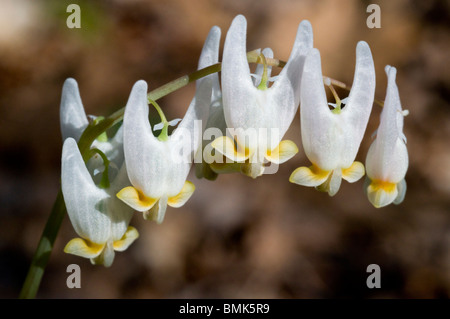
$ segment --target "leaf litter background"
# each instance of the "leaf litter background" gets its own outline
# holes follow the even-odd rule
[[[169,208],[163,225],[147,222],[137,213],[132,222],[142,235],[125,253],[118,253],[112,268],[90,266],[90,261],[63,253],[63,246],[76,235],[66,217],[61,229],[38,295],[43,298],[447,298],[450,294],[450,129],[449,6],[447,1],[296,1],[290,0],[262,1],[81,1],[82,29],[68,29],[66,7],[71,1],[6,1],[0,4],[0,298],[15,298],[18,294],[44,225],[59,187],[61,140],[59,125],[59,105],[63,80],[73,76],[79,84],[87,114],[108,115],[125,104],[132,86],[139,78],[148,81],[151,89],[195,70],[203,42],[210,28],[217,24],[222,30],[222,41],[234,16],[242,12],[248,20],[248,50],[270,46],[280,60],[288,58],[299,22],[308,18],[314,29],[314,46],[321,51],[324,74],[351,84],[354,70],[354,52],[357,41],[366,40],[372,49],[377,73],[376,99],[384,99],[386,84],[384,65],[389,64],[398,67],[398,83],[403,106],[411,112],[404,120],[411,165],[407,174],[408,192],[403,205],[374,209],[363,194],[362,181],[354,184],[344,183],[335,197],[289,183],[289,175],[298,166],[310,165],[301,148],[298,112],[287,135],[299,145],[300,152],[276,173],[253,180],[238,174],[220,176],[216,182],[197,180],[192,171],[189,179],[198,187],[193,197],[180,209]],[[192,85],[162,100],[161,104],[169,118],[182,117],[194,93]],[[363,161],[379,121],[380,107],[375,105],[357,160]],[[366,267],[372,262],[381,266],[381,289],[366,288]],[[67,266],[73,263],[80,264],[82,289],[66,288]],[[366,8],[371,2],[381,5],[381,29],[368,29]]]

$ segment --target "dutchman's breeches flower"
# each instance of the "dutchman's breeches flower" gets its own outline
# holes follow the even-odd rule
[[[128,183],[125,165],[121,168],[108,188],[101,188],[95,184],[87,168],[79,151],[76,141],[72,138],[67,138],[64,143],[62,157],[62,172],[61,178],[63,195],[69,217],[76,232],[81,238],[72,239],[64,248],[64,252],[91,259],[92,264],[102,264],[108,268],[114,260],[114,251],[124,251],[139,236],[136,229],[128,225],[133,214],[132,210],[115,197],[116,192]]]
[[[365,190],[371,203],[377,208],[392,204],[390,203],[398,204],[403,201],[406,191],[406,186],[405,177],[408,167],[408,154],[406,144],[406,139],[403,133],[403,118],[405,113],[402,109],[397,86],[395,82],[396,78],[396,68],[387,65],[385,69],[388,78],[388,82],[386,96],[383,109],[380,118],[380,124],[376,134],[376,137],[369,149],[366,159],[366,165],[367,177],[365,185]]]
[[[124,120],[124,141],[125,159],[129,178],[132,185],[123,189],[116,196],[137,211],[143,212],[144,218],[154,220],[158,223],[162,223],[168,205],[174,207],[181,207],[190,197],[195,189],[194,184],[186,180],[194,158],[201,144],[204,126],[208,117],[208,109],[210,105],[212,93],[212,82],[210,76],[197,80],[196,94],[189,107],[184,118],[170,136],[166,133],[168,123],[158,105],[152,101],[160,114],[163,125],[163,129],[159,137],[154,137],[148,118],[149,110],[147,96],[147,82],[139,81],[135,84],[125,109]],[[214,54],[220,38],[220,33],[217,28],[213,28],[205,42],[199,62],[199,69],[208,66],[214,58]]]
[[[367,43],[359,42],[356,49],[356,64],[353,84],[345,107],[341,109],[340,104],[331,111],[328,105],[322,76],[320,54],[317,49],[313,49],[306,58],[301,85],[301,105],[300,109],[302,142],[307,157],[312,162],[312,166],[298,168],[291,174],[290,181],[299,185],[315,187],[322,191],[326,191],[332,197],[339,190],[342,178],[350,182],[354,182],[360,179],[365,173],[363,164],[355,160],[359,147],[365,131],[374,100],[375,84],[375,72],[371,52]]]
[[[120,127],[112,139],[108,140],[105,133],[95,141],[91,148],[91,157],[86,165],[76,144],[88,124],[88,120],[84,111],[76,80],[68,78],[64,84],[60,109],[60,118],[61,130],[64,141],[62,157],[62,170],[61,175],[62,191],[68,214],[75,231],[82,238],[76,238],[70,241],[64,248],[64,252],[91,259],[92,264],[102,264],[108,268],[114,260],[115,251],[124,251],[138,236],[137,229],[128,226],[134,211],[117,199],[115,195],[118,190],[129,183],[124,163],[122,130]]]
[[[137,211],[144,213],[144,218],[154,220],[158,223],[162,223],[167,206],[180,207],[189,199],[195,189],[194,184],[186,180],[195,154],[201,142],[201,127],[195,133],[196,115],[207,113],[203,106],[208,106],[211,95],[210,83],[205,81],[198,88],[196,97],[191,104],[185,117],[173,133],[162,140],[154,136],[148,120],[149,108],[147,102],[147,83],[141,80],[136,83],[133,88],[125,110],[124,119],[124,141],[125,159],[129,178],[132,185],[123,189],[116,196]]]
[[[289,60],[270,88],[270,70],[266,63],[264,53],[271,56],[271,49],[266,49],[260,56],[264,66],[257,71],[256,79],[252,79],[246,53],[246,18],[240,14],[233,21],[227,34],[224,47],[222,66],[222,91],[224,115],[228,129],[228,135],[218,138],[212,142],[212,147],[219,153],[234,162],[242,163],[241,171],[245,174],[254,178],[263,174],[265,161],[277,164],[285,162],[297,153],[297,147],[291,140],[280,141],[290,125],[297,110],[299,102],[299,92],[302,70],[305,56],[312,47],[312,30],[309,21],[303,21],[299,26],[295,42]]]

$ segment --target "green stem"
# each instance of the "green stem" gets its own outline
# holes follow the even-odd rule
[[[91,152],[90,157],[92,157],[96,154],[98,154],[102,159],[104,167],[104,171],[102,173],[102,177],[99,185],[99,188],[106,189],[110,187],[109,176],[109,166],[110,162],[105,154],[100,150],[96,148],[94,148],[90,150]]]
[[[148,102],[153,105],[160,117],[163,127],[160,134],[159,133],[158,139],[161,141],[167,141],[168,139],[168,130],[169,124],[161,108],[157,102],[156,104],[156,101],[149,99],[148,98]]]
[[[268,77],[267,62],[266,57],[261,52],[260,57],[261,58],[263,65],[263,73],[261,77],[260,83],[257,88],[260,90],[267,90],[268,86]]]
[[[26,278],[19,296],[22,299],[30,299],[35,297],[37,292],[46,266],[48,262],[60,227],[66,212],[62,191],[60,190],[58,194],[40,240],[31,264]]]
[[[331,84],[336,85],[336,86],[346,90],[346,91],[350,91],[351,87],[348,86],[344,83],[340,81],[324,76],[323,75],[324,82],[327,80],[329,80]],[[376,99],[374,99],[374,103],[380,105],[378,106],[384,107],[384,102]]]
[[[61,189],[60,189],[50,215],[45,226],[21,291],[19,297],[22,299],[30,299],[36,296],[46,266],[48,262],[61,224],[66,213],[66,209]],[[96,138],[108,129],[123,119],[125,108],[123,107],[115,112],[107,118],[90,124],[84,131],[78,143],[79,150],[86,162],[91,156],[90,148]],[[201,69],[172,81],[148,93],[148,99],[155,101],[201,78],[220,71],[222,65],[218,63],[202,69]],[[283,67],[286,63],[275,59],[267,59],[267,65]],[[249,57],[249,63],[257,63],[257,58]]]

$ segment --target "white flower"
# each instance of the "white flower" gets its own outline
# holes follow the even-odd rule
[[[297,146],[291,141],[281,140],[290,125],[297,110],[299,102],[299,90],[304,59],[307,53],[312,47],[312,30],[309,21],[303,21],[299,26],[296,38],[289,60],[271,87],[267,87],[270,81],[270,69],[266,67],[266,72],[260,68],[256,76],[252,79],[246,53],[246,18],[239,14],[233,21],[227,34],[224,49],[222,67],[222,88],[224,113],[229,135],[218,138],[212,143],[214,149],[233,161],[246,164],[241,166],[242,172],[254,178],[264,173],[264,160],[277,164],[285,162],[297,153]]]
[[[72,239],[64,248],[64,252],[91,259],[92,264],[102,264],[107,267],[111,265],[115,255],[114,251],[124,251],[139,236],[136,229],[128,225],[133,214],[132,210],[115,197],[116,192],[129,182],[124,165],[118,173],[108,188],[102,189],[95,184],[82,158],[75,140],[69,137],[64,141],[62,156],[62,169],[61,178],[63,195],[69,217],[76,232],[81,238]]]
[[[396,67],[386,66],[385,70],[388,78],[387,91],[383,109],[380,118],[380,124],[374,141],[370,147],[366,159],[366,164],[367,178],[365,188],[370,202],[376,207],[382,207],[392,203],[398,204],[403,201],[406,191],[406,183],[404,178],[408,168],[408,154],[406,144],[406,139],[403,133],[403,121],[404,113],[401,106],[400,99],[397,86],[395,82],[396,76]]]
[[[301,85],[301,105],[300,109],[302,142],[307,157],[312,162],[312,166],[298,168],[291,174],[290,181],[299,185],[316,187],[332,196],[339,190],[342,178],[350,182],[354,182],[360,179],[364,174],[364,167],[362,163],[354,161],[364,134],[372,107],[375,89],[375,72],[371,52],[367,43],[360,41],[356,49],[356,64],[353,84],[346,105],[343,109],[337,108],[330,110],[328,105],[322,76],[320,54],[317,49],[313,49],[306,58]]]
[[[154,220],[158,223],[162,223],[168,205],[174,207],[182,207],[195,190],[194,184],[186,180],[194,158],[201,145],[203,129],[205,125],[211,100],[211,77],[205,77],[197,81],[197,87],[196,94],[189,107],[184,118],[170,136],[155,137],[152,131],[148,120],[147,85],[146,81],[139,81],[134,86],[126,107],[124,117],[124,141],[125,159],[129,178],[132,185],[121,190],[116,196],[137,211],[144,213],[144,218]],[[210,64],[217,40],[220,35],[217,30],[211,32],[205,43],[199,63],[200,68]]]
[[[62,158],[62,190],[68,214],[75,231],[82,238],[75,238],[66,245],[64,252],[88,258],[95,264],[103,264],[108,267],[112,264],[114,257],[114,250],[123,251],[139,236],[136,229],[128,225],[134,212],[115,197],[116,192],[129,183],[124,163],[122,127],[117,131],[114,137],[108,140],[105,133],[92,143],[93,156],[85,164],[77,146],[77,142],[89,124],[80,96],[77,83],[74,79],[69,78],[64,83],[60,108],[60,119],[61,131],[64,142]]]

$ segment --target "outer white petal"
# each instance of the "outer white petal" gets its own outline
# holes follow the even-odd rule
[[[72,224],[78,235],[95,243],[102,244],[106,242],[110,236],[111,222],[108,215],[106,214],[107,208],[108,194],[104,191],[99,189],[94,183],[87,169],[79,151],[76,140],[69,138],[64,141],[62,156],[62,190],[68,214]]]
[[[407,185],[405,180],[404,179],[399,183],[397,184],[398,194],[393,203],[397,205],[403,202],[404,199],[406,194],[407,189]]]
[[[267,91],[259,91],[253,84],[250,74],[250,70],[247,59],[246,52],[246,28],[247,24],[244,16],[238,15],[233,21],[227,33],[224,47],[221,73],[224,113],[227,125],[229,127],[238,129],[257,128],[265,121],[264,108],[262,108],[266,103],[266,99],[263,95],[267,94]]]
[[[108,200],[108,214],[110,218],[111,222],[111,232],[112,240],[116,241],[121,239],[127,230],[130,221],[134,213],[133,209],[116,197],[116,194],[123,188],[130,185],[125,165],[123,165],[117,174],[116,177],[111,184],[108,190],[110,197]]]
[[[217,26],[213,26],[210,31],[204,44],[202,50],[199,60],[198,65],[198,70],[212,65],[218,63],[219,53],[219,49],[221,34],[221,29]]]
[[[123,123],[119,128],[114,136],[107,142],[109,143],[111,147],[105,154],[111,162],[112,162],[119,168],[123,165],[124,161],[123,137]]]
[[[191,151],[190,156],[186,158],[186,161],[192,160],[199,147],[201,144],[202,134],[206,126],[213,92],[213,85],[218,89],[219,85],[217,72],[201,79],[197,80],[196,85],[196,94],[189,107],[183,119],[176,130],[172,134],[172,140],[182,144],[190,143],[191,147]],[[219,27],[216,26],[211,29],[205,42],[202,50],[197,69],[201,69],[214,64],[218,62],[220,40],[221,32]],[[200,123],[195,121],[201,121]]]
[[[69,78],[64,82],[60,107],[60,123],[63,140],[69,137],[71,137],[78,141],[83,131],[88,125],[88,121],[83,107],[77,83],[73,78]]]
[[[399,183],[405,176],[408,166],[408,155],[406,145],[402,138],[403,134],[400,130],[403,126],[403,116],[401,112],[401,105],[397,87],[395,83],[396,71],[395,67],[387,67],[386,72],[388,76],[388,86],[384,106],[380,118],[380,123],[375,141],[371,145],[366,158],[366,168],[368,176],[372,179],[387,181],[394,183]]]
[[[123,131],[124,137],[124,146],[125,160],[129,179],[133,186],[137,188],[147,196],[153,198],[158,198],[165,193],[165,182],[164,173],[171,168],[166,143],[159,141],[153,134],[148,120],[149,108],[147,102],[147,83],[141,80],[135,83],[126,106],[124,117]]]
[[[123,136],[123,125],[121,125],[114,136],[106,142],[102,142],[95,140],[92,145],[92,148],[97,148],[104,153],[110,162],[109,175],[110,180],[113,180],[116,176],[120,168],[124,163]],[[103,171],[104,164],[102,158],[98,155],[94,155],[87,163],[88,170],[90,171],[91,175],[95,176],[93,180],[97,182],[101,179],[101,175],[99,172]]]
[[[322,75],[320,55],[318,49],[312,49],[306,58],[303,73],[301,84],[301,105],[300,112],[302,141],[305,152],[310,161],[323,170],[332,170],[336,168],[340,161],[339,157],[342,146],[342,136],[344,133],[343,124],[338,114],[332,113],[328,106]]]
[[[172,145],[179,148],[187,148],[188,152],[184,152],[185,156],[185,163],[191,162],[201,143],[202,139],[202,135],[207,122],[212,93],[212,84],[211,79],[204,79],[197,87],[196,94],[189,107],[183,119],[177,128],[175,129],[170,138]]]
[[[368,43],[361,41],[357,44],[356,53],[356,63],[353,84],[346,104],[341,113],[342,121],[345,121],[345,130],[343,147],[341,151],[341,167],[347,168],[351,165],[355,158],[365,131],[373,105],[375,89],[375,70],[372,55]]]
[[[312,28],[310,22],[305,20],[300,23],[291,53],[286,65],[279,74],[278,78],[272,87],[271,94],[273,94],[274,105],[273,106],[276,110],[278,117],[280,132],[280,136],[282,137],[290,126],[298,108],[300,100],[301,82],[304,64],[307,55],[313,47],[313,37]]]

